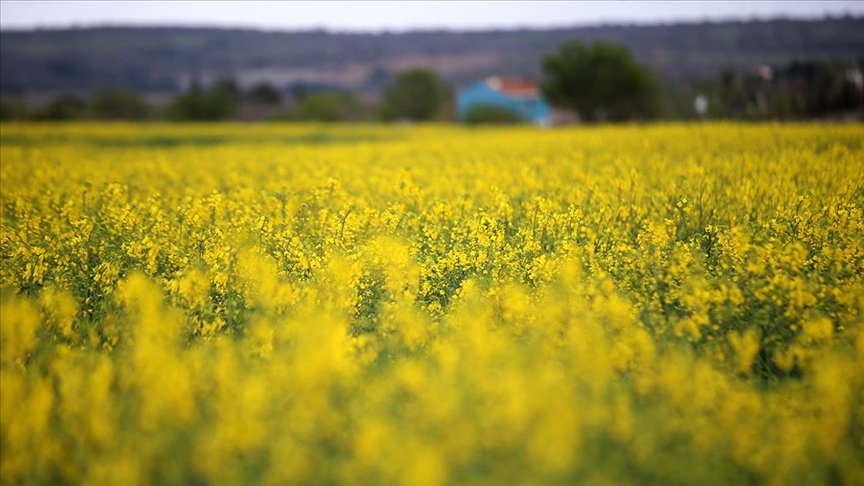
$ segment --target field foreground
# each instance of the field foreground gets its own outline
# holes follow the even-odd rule
[[[81,125],[0,127],[0,287],[0,481],[4,484],[456,484],[685,483],[862,484],[864,463],[864,126],[684,125],[548,130],[405,127]]]

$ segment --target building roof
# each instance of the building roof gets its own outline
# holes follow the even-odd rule
[[[537,97],[539,94],[537,84],[530,80],[519,78],[511,78],[491,77],[486,80],[486,84],[492,89],[507,95],[517,97]]]

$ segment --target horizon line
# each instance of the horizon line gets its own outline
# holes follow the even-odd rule
[[[864,20],[864,14],[847,12],[840,14],[827,13],[815,16],[782,14],[761,16],[709,18],[699,19],[672,19],[664,21],[640,21],[636,20],[575,22],[540,26],[536,25],[497,26],[479,27],[437,27],[431,26],[400,28],[385,28],[375,29],[330,27],[324,26],[296,27],[277,27],[246,25],[228,25],[220,23],[161,22],[157,23],[143,22],[137,23],[120,21],[71,23],[66,25],[10,26],[0,26],[0,32],[25,33],[84,30],[113,29],[181,29],[252,31],[274,33],[302,33],[321,32],[329,34],[368,35],[383,35],[425,33],[473,33],[503,31],[543,31],[564,30],[578,28],[627,27],[659,27],[679,25],[694,25],[736,23],[762,23],[782,21],[797,21],[802,22],[836,20]]]

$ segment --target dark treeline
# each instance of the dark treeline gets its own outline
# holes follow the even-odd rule
[[[816,61],[795,61],[779,69],[773,70],[765,65],[743,76],[729,69],[723,72],[714,92],[716,115],[744,118],[805,118],[829,116],[854,110],[864,109],[862,90],[864,86],[864,56],[855,64],[838,62]]]
[[[609,25],[548,29],[525,29],[464,32],[430,31],[399,33],[337,33],[320,30],[292,32],[205,28],[107,27],[0,32],[0,118],[7,120],[296,120],[305,121],[453,120],[454,98],[459,89],[490,76],[529,78],[538,82],[554,105],[576,115],[562,118],[603,121],[659,119],[773,119],[844,118],[861,119],[864,40],[864,17],[845,16],[811,20],[784,19],[648,25]],[[545,61],[563,45],[570,43],[619,45],[638,66],[611,91],[611,84],[591,88],[589,80],[576,77],[551,86]],[[513,118],[492,107],[478,107],[468,121],[513,122]],[[578,86],[569,96],[567,86]]]
[[[0,121],[63,121],[86,120],[121,121],[194,121],[201,122],[234,120],[255,121],[267,120],[285,121],[341,122],[410,120],[423,121],[448,119],[447,107],[451,93],[446,85],[437,74],[430,70],[416,69],[399,73],[385,91],[385,99],[380,102],[372,103],[349,91],[326,89],[301,89],[287,95],[270,84],[259,83],[244,91],[231,76],[224,76],[206,86],[198,80],[193,80],[185,91],[162,103],[148,103],[144,94],[128,88],[117,87],[101,88],[87,94],[64,92],[51,96],[42,103],[34,105],[14,96],[0,97]],[[435,96],[415,96],[418,82],[423,90],[423,83],[435,85],[441,94]],[[421,100],[421,108],[418,112],[412,100]]]
[[[59,93],[37,105],[28,105],[20,97],[0,97],[0,120],[162,120],[185,121],[264,120],[338,122],[344,121],[453,120],[453,100],[456,89],[431,70],[414,69],[395,74],[374,102],[350,91],[320,88],[297,90],[286,93],[267,83],[259,83],[243,90],[231,76],[224,76],[206,86],[194,79],[186,90],[161,103],[147,102],[145,94],[126,88],[100,88],[88,94]],[[798,60],[779,66],[757,65],[745,70],[726,68],[715,78],[685,82],[653,77],[656,88],[649,91],[649,97],[630,103],[651,106],[650,110],[635,111],[628,116],[612,116],[604,120],[649,119],[681,120],[698,119],[791,120],[816,119],[844,119],[861,120],[864,115],[864,56],[856,62]],[[487,107],[482,107],[467,122],[511,123],[518,120]],[[579,106],[563,106],[553,98],[553,106],[579,111]],[[614,93],[610,99],[627,100],[627,93]],[[595,106],[615,114],[610,100],[606,106]],[[580,87],[575,91],[588,93],[592,98],[590,86]],[[596,120],[596,116],[586,116],[583,109],[582,120]]]

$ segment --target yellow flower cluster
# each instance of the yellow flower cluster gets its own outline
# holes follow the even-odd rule
[[[4,484],[454,484],[855,483],[864,478],[864,132],[862,126],[701,124],[558,129],[278,125],[6,125],[0,127],[0,481]]]

